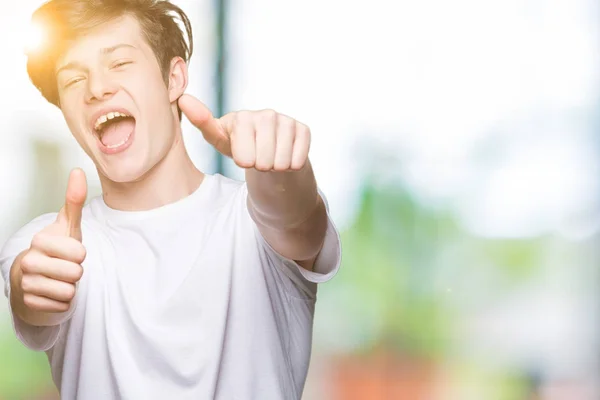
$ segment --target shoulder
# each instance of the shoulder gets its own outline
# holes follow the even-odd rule
[[[208,175],[206,176],[209,178],[208,182],[210,185],[211,192],[215,195],[217,195],[229,197],[234,196],[241,191],[243,192],[245,190],[246,184],[244,181],[238,180],[218,174]]]
[[[47,213],[39,216],[22,226],[7,240],[3,246],[2,253],[3,254],[12,246],[17,245],[21,242],[25,242],[28,247],[34,235],[56,220],[57,216],[56,212],[53,213]]]
[[[247,194],[246,182],[227,177],[219,174],[212,175],[207,175],[207,182],[206,198],[211,204],[211,208],[216,210],[232,212],[235,211],[245,210]]]
[[[21,227],[11,236],[6,241],[2,246],[0,253],[0,270],[5,281],[7,281],[10,267],[17,256],[22,252],[30,247],[32,240],[36,233],[37,233],[50,224],[56,219],[57,213],[48,213],[39,216]]]
[[[18,230],[17,229],[16,235],[30,233],[30,231],[36,231],[42,229],[55,221],[58,215],[57,211],[50,213],[46,213],[39,216],[33,219],[29,222],[24,225]]]

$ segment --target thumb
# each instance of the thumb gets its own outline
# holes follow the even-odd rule
[[[179,98],[178,103],[181,110],[195,127],[201,131],[206,141],[213,146],[224,155],[231,156],[231,149],[229,135],[224,125],[221,120],[215,118],[210,110],[206,105],[196,98],[188,94],[184,94]]]
[[[80,241],[82,240],[81,229],[82,210],[87,196],[87,185],[85,173],[82,170],[77,168],[71,171],[68,182],[64,206],[59,214],[59,219],[65,221],[67,226],[67,235]]]

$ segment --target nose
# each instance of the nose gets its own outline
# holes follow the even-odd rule
[[[87,84],[86,103],[92,103],[109,99],[116,93],[117,89],[115,83],[110,80],[106,75],[100,72],[94,73],[95,74],[90,73],[87,80],[88,86]]]

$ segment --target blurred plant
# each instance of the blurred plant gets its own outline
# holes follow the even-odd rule
[[[329,349],[337,349],[344,353],[372,353],[378,350],[430,361],[446,357],[451,349],[456,324],[460,324],[461,308],[457,303],[473,301],[485,294],[466,295],[460,291],[473,292],[480,282],[491,276],[498,287],[522,284],[533,277],[543,262],[545,239],[499,239],[476,237],[463,228],[451,208],[428,205],[416,196],[398,176],[388,180],[390,173],[376,169],[364,182],[359,209],[354,221],[342,234],[343,265],[339,274],[328,289],[321,292],[319,315],[326,315],[327,321],[317,326],[331,330],[325,344]],[[396,174],[401,169],[386,157],[385,168]]]
[[[435,291],[437,260],[435,245],[441,240],[452,238],[456,231],[454,223],[448,216],[423,210],[411,195],[398,185],[391,187],[379,187],[368,183],[363,191],[360,211],[353,225],[342,234],[343,250],[343,267],[337,279],[335,294],[340,294],[349,301],[346,308],[352,315],[349,319],[360,325],[346,331],[359,333],[357,340],[363,350],[370,351],[378,347],[430,357],[443,350],[450,319],[450,310],[438,301]]]
[[[15,336],[11,329],[0,330],[0,353],[2,356],[2,361],[0,364],[0,399],[17,399],[32,398],[34,395],[45,392],[54,393],[49,366],[45,354],[32,352],[24,347]]]

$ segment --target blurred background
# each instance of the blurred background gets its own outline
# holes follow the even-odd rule
[[[593,0],[395,0],[232,0],[228,1],[176,0],[193,22],[196,46],[191,65],[189,92],[203,99],[218,114],[240,109],[273,108],[309,124],[314,136],[311,155],[320,187],[328,197],[333,218],[343,237],[343,266],[336,278],[320,288],[314,331],[314,349],[304,400],[406,399],[459,400],[600,400],[600,246],[600,79],[600,2]],[[70,135],[59,111],[46,103],[27,79],[23,49],[30,37],[29,17],[42,1],[24,0],[4,4],[0,19],[0,133],[0,242],[37,215],[61,208],[69,169],[82,166],[88,175],[92,197],[100,193],[96,171]],[[0,399],[57,399],[45,355],[27,351],[13,336],[5,297],[0,299]],[[242,171],[216,154],[186,120],[183,133],[193,159],[202,170],[243,179]]]

